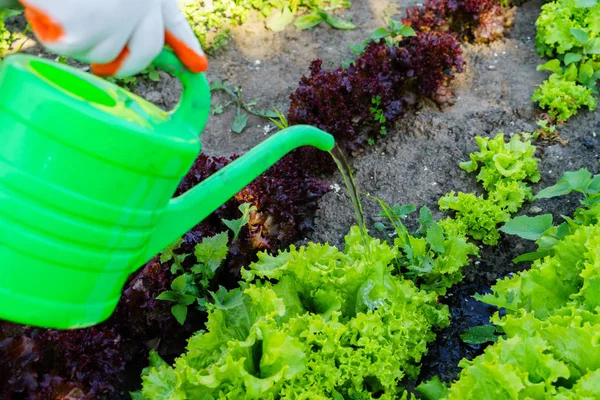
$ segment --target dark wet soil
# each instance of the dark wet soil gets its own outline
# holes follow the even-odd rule
[[[428,354],[423,358],[420,380],[426,381],[437,375],[443,381],[451,381],[457,377],[461,369],[457,366],[461,359],[465,358],[471,360],[482,353],[486,346],[492,343],[478,344],[468,344],[463,342],[460,335],[474,327],[489,324],[489,319],[498,309],[480,302],[472,297],[476,294],[485,294],[490,292],[490,287],[498,278],[529,267],[528,263],[513,265],[507,255],[535,250],[535,246],[530,243],[522,243],[520,239],[508,238],[499,243],[495,249],[483,248],[481,258],[464,269],[465,279],[450,289],[440,302],[448,305],[451,315],[451,323],[449,327],[439,332],[435,343],[430,346]],[[504,260],[502,266],[486,260],[499,260]]]

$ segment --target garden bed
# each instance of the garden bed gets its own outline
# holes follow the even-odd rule
[[[466,65],[453,84],[457,97],[456,103],[441,110],[435,103],[424,101],[389,129],[386,136],[350,160],[358,189],[392,204],[428,205],[436,218],[447,215],[439,210],[438,198],[451,191],[482,193],[481,185],[458,166],[476,149],[475,136],[494,137],[499,131],[508,135],[534,131],[541,112],[531,100],[532,92],[549,74],[535,70],[543,61],[535,52],[535,23],[543,3],[536,0],[521,4],[516,11],[514,25],[505,38],[489,44],[462,44]],[[388,18],[401,19],[407,8],[416,2],[366,1],[354,1],[349,10],[343,10],[338,15],[351,19],[358,28],[347,31],[334,30],[323,24],[310,31],[299,31],[290,25],[284,32],[275,33],[252,21],[233,29],[230,45],[219,51],[210,59],[208,78],[212,82],[226,79],[231,87],[242,87],[245,100],[257,99],[257,108],[276,108],[284,112],[289,108],[289,96],[297,87],[301,76],[309,74],[308,65],[313,59],[323,59],[323,70],[333,70],[351,57],[350,45],[360,43],[376,29],[387,24]],[[533,243],[503,233],[499,246],[481,246],[480,257],[463,271],[465,278],[449,290],[439,301],[449,306],[452,317],[450,326],[439,331],[422,363],[420,379],[426,380],[438,375],[444,382],[456,379],[460,370],[457,363],[463,358],[471,359],[482,353],[485,345],[468,345],[458,337],[471,327],[486,324],[496,308],[475,301],[471,296],[487,292],[497,279],[528,267],[528,263],[515,265],[511,259],[534,248]],[[597,174],[600,155],[600,113],[583,111],[558,128],[560,136],[569,141],[567,146],[557,143],[536,143],[541,181],[532,185],[534,193],[553,184],[564,172],[585,168]],[[268,120],[250,115],[245,129],[240,134],[230,131],[236,110],[230,106],[221,114],[212,116],[202,136],[204,154],[224,157],[245,153],[277,130]],[[356,222],[351,202],[339,173],[323,177],[333,188],[319,202],[319,210],[312,229],[296,245],[327,242],[343,250],[344,237]],[[160,82],[141,80],[134,91],[162,107],[171,109],[179,98],[179,85],[176,79],[161,73]],[[519,215],[551,213],[558,222],[561,215],[571,215],[578,204],[573,196],[525,203]],[[138,389],[141,365],[133,366],[124,371],[128,378],[108,399],[129,398],[128,391]],[[362,197],[368,230],[375,237],[383,237],[375,228],[381,208],[375,201]],[[223,93],[214,93],[213,109],[229,100]]]
[[[459,168],[458,163],[466,160],[476,148],[475,136],[493,137],[498,132],[509,134],[534,131],[542,112],[531,100],[532,92],[548,75],[535,69],[543,61],[535,52],[535,22],[540,13],[541,1],[528,1],[518,7],[514,25],[506,38],[489,44],[463,44],[466,69],[454,82],[458,98],[457,103],[443,110],[425,102],[418,111],[400,120],[384,139],[366,149],[365,153],[350,161],[358,188],[391,204],[428,205],[437,217],[444,215],[437,206],[438,198],[451,191],[482,192],[474,177]],[[321,57],[324,70],[336,68],[352,55],[349,46],[358,43],[387,21],[386,10],[397,2],[356,2],[344,16],[351,16],[358,29],[351,31],[336,31],[324,26],[303,33],[291,28],[277,35],[256,26],[243,26],[234,30],[233,45],[211,60],[210,80],[228,79],[232,86],[242,86],[247,98],[260,98],[259,106],[265,108],[274,105],[281,110],[287,110],[289,93],[294,90],[300,77],[308,74],[307,62]],[[482,246],[480,261],[466,268],[464,280],[451,289],[442,302],[450,306],[453,324],[441,332],[424,360],[421,377],[427,379],[438,373],[443,380],[455,379],[459,371],[458,362],[464,357],[471,359],[483,351],[484,346],[464,344],[459,336],[473,326],[486,324],[496,308],[472,300],[471,295],[486,292],[497,279],[528,266],[510,262],[516,256],[533,249],[533,244],[517,237],[504,234],[498,247]],[[566,146],[556,143],[537,144],[542,180],[533,187],[535,192],[554,183],[564,172],[585,168],[596,174],[600,155],[600,113],[583,111],[557,130],[570,143]],[[321,199],[313,231],[297,244],[328,242],[343,249],[343,237],[356,222],[351,202],[339,172],[327,180],[336,188]],[[246,130],[239,135],[229,130],[236,110],[230,108],[221,115],[212,117],[202,136],[205,153],[222,156],[246,151],[265,139],[266,120],[251,116]],[[520,214],[552,213],[556,220],[573,212],[578,203],[572,197],[537,201],[524,206]],[[379,220],[380,207],[374,200],[362,199],[369,231]],[[178,97],[165,87],[157,104],[172,106]],[[404,10],[417,2],[401,2],[396,14],[390,15],[397,19],[404,15]],[[224,98],[216,95],[212,104],[221,104]]]

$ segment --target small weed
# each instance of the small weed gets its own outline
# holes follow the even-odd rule
[[[221,114],[226,109],[231,106],[236,106],[236,112],[231,130],[236,133],[241,133],[246,127],[248,119],[248,114],[254,115],[272,120],[274,118],[279,118],[281,122],[287,124],[287,120],[281,120],[282,114],[277,111],[273,111],[253,108],[258,103],[258,99],[253,99],[247,102],[243,98],[243,92],[241,87],[231,88],[227,82],[217,81],[211,84],[211,92],[222,91],[226,93],[230,98],[231,100],[225,103],[217,104],[213,109],[213,115]]]
[[[370,112],[374,118],[380,125],[380,135],[387,135],[387,130],[385,126],[387,120],[384,115],[383,111],[380,107],[381,103],[381,96],[377,96],[373,98],[372,97],[372,101],[373,107],[368,108]]]
[[[387,27],[378,28],[365,40],[360,44],[351,45],[350,49],[356,56],[360,56],[364,51],[368,44],[373,41],[379,41],[383,38],[389,46],[396,46],[403,38],[408,37],[416,36],[416,33],[413,28],[404,25],[400,22],[389,18],[388,25]],[[342,67],[347,68],[355,59],[350,59],[343,63]]]
[[[537,140],[541,140],[550,143],[559,143],[564,146],[568,145],[568,140],[562,138],[556,130],[556,125],[553,124],[551,119],[548,114],[544,114],[542,118],[536,121],[538,128],[533,134],[533,138]]]
[[[283,130],[289,127],[289,123],[286,116],[280,112],[277,108],[273,108],[274,111],[277,115],[277,120],[271,117],[268,118],[281,130]]]

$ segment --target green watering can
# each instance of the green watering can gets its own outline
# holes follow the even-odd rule
[[[34,326],[59,329],[83,328],[102,322],[114,312],[127,277],[219,207],[295,147],[310,145],[329,152],[334,146],[333,136],[311,126],[293,126],[273,136],[183,195],[172,199],[177,187],[201,151],[199,136],[207,121],[210,107],[210,89],[204,74],[194,74],[185,69],[172,52],[165,49],[154,62],[156,66],[177,76],[183,84],[183,95],[176,109],[170,113],[119,87],[93,75],[52,61],[21,54],[7,56],[0,65],[0,319]]]

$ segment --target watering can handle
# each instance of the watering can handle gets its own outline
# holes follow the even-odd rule
[[[181,81],[183,87],[182,92],[182,96],[178,104],[171,113],[171,120],[187,125],[199,134],[204,128],[208,120],[210,109],[210,87],[204,73],[194,73],[188,70],[171,50],[164,48],[151,64],[164,71],[173,74]]]

